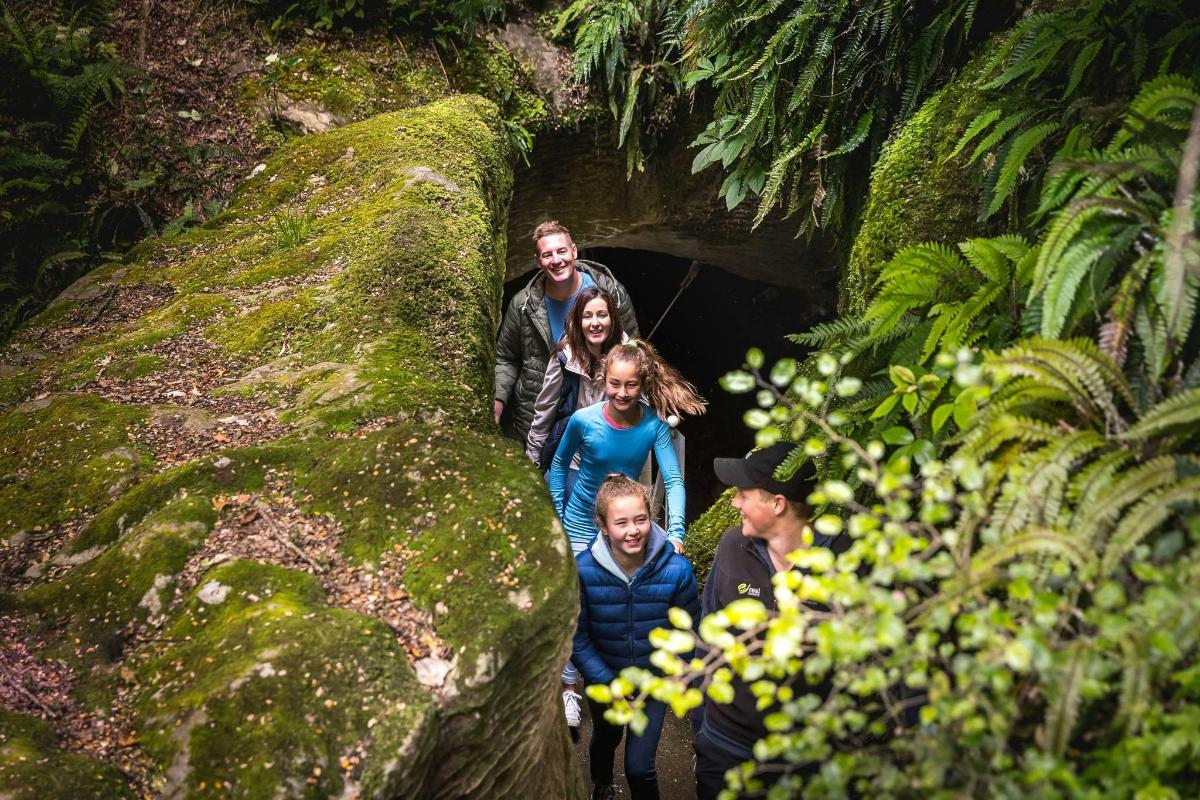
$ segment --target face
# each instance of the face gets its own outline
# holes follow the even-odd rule
[[[634,495],[627,495],[614,498],[609,502],[605,519],[602,528],[613,549],[628,555],[636,556],[644,552],[651,529],[650,514],[642,497]]]
[[[776,511],[778,497],[758,488],[737,488],[731,504],[740,513],[743,535],[756,538],[760,538],[770,531],[778,519]]]
[[[606,394],[609,401],[616,408],[621,411],[631,410],[639,400],[642,387],[642,382],[636,364],[630,361],[620,360],[615,360],[609,363],[606,375]]]
[[[581,317],[581,325],[586,341],[591,345],[601,346],[607,338],[612,326],[608,305],[605,299],[601,297],[597,297],[588,302],[583,309]]]
[[[573,280],[575,275],[575,262],[577,255],[577,248],[569,236],[564,234],[553,234],[540,238],[537,243],[537,254],[539,265],[548,280],[557,283],[567,283]]]

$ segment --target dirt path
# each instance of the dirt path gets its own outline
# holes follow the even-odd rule
[[[658,748],[656,762],[661,800],[696,800],[691,730],[688,720],[677,718],[668,710]],[[583,716],[580,739],[575,748],[580,768],[583,772],[586,784],[591,787],[588,777],[588,757],[587,748],[591,732],[591,723],[588,706],[585,702],[582,706]],[[623,744],[617,750],[614,772],[625,799],[630,797],[628,785],[624,779]]]

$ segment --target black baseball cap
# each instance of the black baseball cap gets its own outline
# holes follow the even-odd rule
[[[798,445],[791,442],[779,442],[766,448],[751,451],[742,458],[715,458],[713,463],[716,476],[725,485],[738,488],[758,488],[797,502],[805,502],[815,480],[815,471],[811,460],[806,460],[787,481],[777,480],[774,476],[775,471]]]

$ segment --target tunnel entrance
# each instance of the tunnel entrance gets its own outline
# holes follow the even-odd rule
[[[693,383],[709,403],[708,412],[702,417],[683,420],[679,428],[686,437],[684,473],[687,490],[689,523],[710,507],[724,489],[711,473],[714,456],[740,456],[753,446],[752,435],[741,419],[750,404],[747,397],[727,394],[717,383],[723,374],[740,366],[749,347],[758,346],[765,352],[768,364],[783,356],[804,357],[804,349],[784,339],[787,334],[801,331],[835,316],[835,286],[817,284],[808,289],[784,287],[745,278],[702,263],[695,278],[667,311],[692,261],[652,251],[621,248],[580,248],[580,257],[605,264],[632,295],[641,331],[671,364]],[[533,274],[528,273],[505,284],[505,308],[513,295],[527,284]]]

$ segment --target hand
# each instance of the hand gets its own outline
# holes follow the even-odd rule
[[[683,554],[683,550],[684,548],[682,542],[674,540],[669,540],[678,554]]]
[[[504,408],[504,402],[499,400],[494,400],[494,419],[497,425],[499,424]]]

